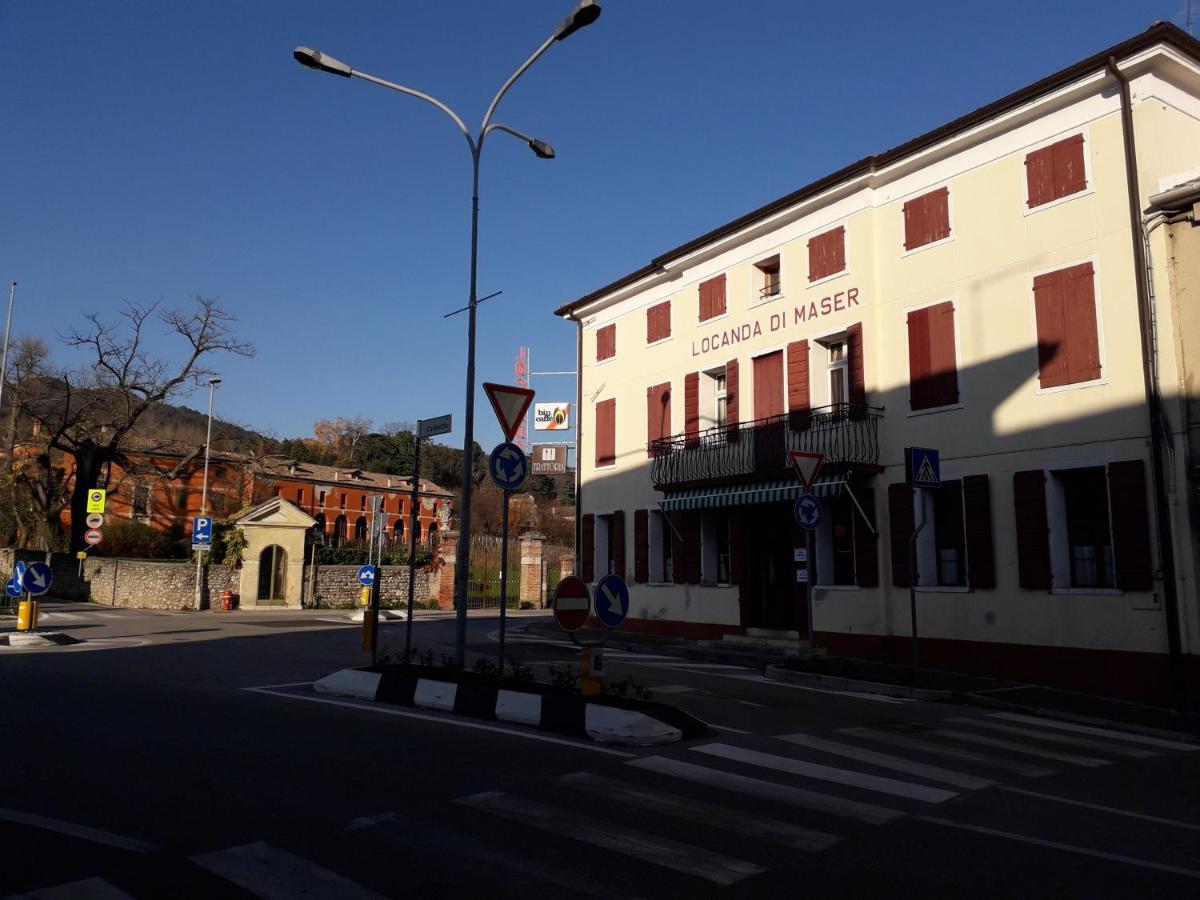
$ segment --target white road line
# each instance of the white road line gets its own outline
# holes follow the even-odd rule
[[[138,853],[151,853],[160,849],[157,845],[99,829],[74,823],[11,809],[0,809],[0,819],[18,824],[55,832],[91,842]]]
[[[311,681],[303,681],[301,682],[284,683],[244,687],[243,690],[256,691],[268,691],[273,689],[289,687],[306,686],[315,683]]]
[[[971,790],[983,789],[995,785],[994,781],[928,764],[916,762],[911,760],[805,734],[778,735],[778,739],[829,754],[851,759]]]
[[[191,857],[192,861],[222,878],[265,900],[289,900],[298,896],[335,897],[346,900],[383,900],[382,896],[349,879],[298,856],[260,841]]]
[[[675,840],[610,824],[603,824],[589,816],[547,806],[537,802],[499,792],[487,792],[459,798],[455,802],[561,836],[565,836],[683,873],[694,875],[723,886],[731,885],[751,876],[767,871],[764,867]]]
[[[903,818],[906,814],[902,811],[749,777],[734,773],[693,764],[665,757],[650,756],[631,760],[627,764],[641,769],[767,800],[877,825],[885,824]]]
[[[852,692],[818,688],[778,681],[757,675],[735,675],[712,672],[711,677],[725,678],[753,682],[758,684],[809,692],[833,695],[844,698],[886,703],[892,704],[918,702],[910,698],[894,697],[856,692]]]
[[[755,732],[749,730],[736,728],[729,726],[721,725],[706,721],[705,724],[711,728],[718,731],[742,734],[754,734]]]
[[[958,792],[868,774],[852,770],[836,768],[719,743],[693,746],[691,750],[720,758],[820,780],[930,803],[940,803],[958,796]]]
[[[990,718],[997,718],[1039,725],[1043,727],[1076,732],[1103,737],[1117,738],[1121,740],[1167,749],[1186,751],[1195,751],[1200,749],[1200,743],[1189,743],[1152,737],[1115,730],[1060,721],[1013,713],[998,712],[990,714]]]
[[[675,685],[655,685],[650,688],[653,692],[661,694],[674,694],[694,692],[696,688],[690,686],[677,684]]]
[[[5,900],[23,900],[23,898],[36,898],[36,900],[136,900],[131,896],[102,878],[94,877],[50,887],[42,888],[9,898]]]
[[[371,816],[364,816],[353,819],[343,827],[343,831],[356,831],[365,829],[386,822],[394,821],[398,819],[398,815],[394,812],[386,812]]]
[[[964,717],[947,719],[953,722],[966,724],[976,727],[980,727],[1058,744],[1062,744],[1105,753],[1134,758],[1148,758],[1160,756],[1160,752],[1125,746],[1119,746],[1109,741],[1102,741],[1065,734],[1054,734],[1044,730],[1005,724],[988,720]]]
[[[571,747],[575,749],[630,759],[634,754],[602,747],[589,743],[551,736],[532,731],[508,728],[444,716],[425,714],[367,702],[342,701],[288,693],[279,693],[259,688],[241,688],[248,691],[262,693],[270,696],[345,707],[365,712],[438,723],[447,726],[504,734],[512,737]]]
[[[1200,878],[1200,871],[1159,863],[1127,856],[1043,839],[1025,835],[928,816],[920,815],[916,819],[946,827],[974,832],[1077,854],[1180,875],[1192,878]]]
[[[972,762],[1029,777],[1042,777],[1058,773],[1054,770],[1014,760],[954,747],[950,747],[915,737],[864,727],[852,727],[838,730],[840,733],[847,734],[907,750],[914,750],[924,753]]]
[[[954,729],[935,729],[932,734],[958,740],[1019,752],[1025,754],[1088,767],[1100,767],[1110,764],[1109,760],[1063,753],[1048,750],[1024,743],[965,732]]]
[[[770,840],[774,843],[810,852],[819,852],[839,842],[839,836],[759,815],[750,815],[715,804],[662,792],[586,772],[578,772],[559,777],[556,781],[570,788],[599,798],[615,800],[638,809],[683,820],[693,826],[697,824],[726,830],[732,833]]]
[[[999,790],[1095,810],[1186,829],[1200,831],[1200,825],[1150,815],[1086,802],[1009,786],[1000,786]]]

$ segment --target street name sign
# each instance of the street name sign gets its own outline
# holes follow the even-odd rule
[[[595,612],[600,621],[609,628],[615,628],[622,624],[628,612],[630,598],[628,586],[619,575],[610,574],[603,577],[597,585],[595,599]]]
[[[452,429],[452,414],[448,414],[434,418],[425,420],[418,420],[418,438],[424,438],[449,433]]]
[[[489,459],[489,472],[493,482],[506,491],[514,491],[520,488],[526,479],[529,469],[525,454],[517,444],[505,442],[496,446],[491,453]]]
[[[33,562],[26,567],[21,583],[25,590],[34,595],[42,594],[48,591],[53,579],[53,574],[49,566],[43,562]]]
[[[105,520],[103,515],[99,513],[91,513],[86,517],[85,522],[88,528],[93,529],[97,529],[102,527]]]
[[[796,501],[794,507],[794,514],[795,520],[800,527],[810,531],[816,529],[821,519],[822,511],[820,501],[815,495],[808,493],[800,496]]]
[[[905,448],[906,468],[909,482],[912,487],[928,488],[937,488],[941,486],[940,469],[940,457],[939,450],[931,448],[915,447]]]
[[[534,396],[534,390],[515,386],[492,383],[483,383],[483,387],[492,406],[507,441],[511,442],[515,437],[524,419],[525,415]]]
[[[823,454],[819,453],[802,451],[788,451],[788,459],[799,479],[803,489],[806,493],[810,491],[823,462]]]
[[[571,575],[561,580],[554,591],[553,608],[555,620],[563,630],[570,632],[579,630],[587,620],[591,606],[590,595],[587,585],[577,576]]]
[[[90,489],[87,496],[86,513],[105,513],[106,490],[102,489]]]
[[[97,529],[88,529],[83,536],[86,543],[92,546],[98,545],[103,539],[103,533]]]

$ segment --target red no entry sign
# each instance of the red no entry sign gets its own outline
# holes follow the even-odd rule
[[[568,576],[560,581],[555,590],[553,604],[555,618],[560,627],[567,631],[572,632],[582,628],[590,612],[591,606],[590,594],[586,583],[577,576]]]

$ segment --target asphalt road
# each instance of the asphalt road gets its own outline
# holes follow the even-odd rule
[[[4,787],[0,796],[0,894],[52,897],[373,897],[439,888],[445,896],[529,897],[780,897],[811,893],[823,897],[1101,897],[1196,896],[1200,891],[1200,753],[1182,739],[1074,726],[949,705],[840,694],[766,681],[753,669],[649,653],[608,653],[609,677],[633,679],[717,726],[716,736],[658,748],[618,748],[574,741],[518,727],[319,696],[308,685],[339,667],[363,663],[358,630],[328,613],[157,613],[50,605],[43,624],[89,640],[76,647],[34,651],[2,650]],[[512,618],[506,643],[511,652],[540,666],[573,660],[573,647],[521,634],[526,618]],[[435,616],[414,623],[414,642],[440,653],[451,647],[453,620]],[[473,652],[494,652],[495,617],[474,617],[468,638]],[[383,646],[402,647],[405,624],[384,627]]]

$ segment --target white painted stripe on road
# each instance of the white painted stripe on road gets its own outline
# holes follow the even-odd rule
[[[23,900],[23,898],[36,898],[36,900],[136,900],[133,896],[121,890],[102,878],[94,877],[50,887],[42,888],[19,895],[15,895],[11,900]]]
[[[368,702],[343,701],[292,693],[276,692],[255,688],[242,688],[248,691],[261,693],[274,697],[346,707],[362,712],[393,716],[437,723],[447,726],[502,734],[522,739],[565,746],[580,750],[631,759],[635,754],[594,745],[590,742],[574,741],[533,731],[512,729],[483,723],[416,712]]]
[[[955,717],[948,721],[980,727],[1057,744],[1062,744],[1105,753],[1134,758],[1148,758],[1160,756],[1160,752],[1126,746],[1118,746],[1110,741],[1103,741],[1065,734],[1055,734],[1044,730],[995,722],[989,720],[964,717]]]
[[[1082,855],[1170,873],[1192,878],[1200,878],[1200,871],[1185,868],[1092,849],[1039,838],[1031,836],[923,815],[918,815],[915,819],[955,829],[968,831]]]
[[[148,842],[79,824],[12,809],[0,809],[0,819],[22,825],[55,832],[91,842],[133,852],[144,853],[154,852],[160,849],[157,845]]]
[[[1057,774],[1054,770],[1016,760],[999,757],[955,747],[949,747],[930,741],[886,731],[863,727],[852,727],[838,730],[840,733],[847,734],[907,750],[915,750],[923,753],[976,763],[1000,770],[1014,773],[1028,777],[1042,777]]]
[[[1060,721],[1013,713],[1000,712],[991,714],[990,717],[1035,724],[1045,728],[1050,728],[1076,732],[1104,737],[1116,738],[1122,740],[1157,747],[1188,752],[1200,749],[1200,744],[1169,740],[1115,730]]]
[[[698,689],[690,686],[676,684],[674,685],[656,685],[651,688],[655,694],[676,694],[693,692]]]
[[[736,675],[713,672],[710,677],[715,677],[746,681],[783,688],[808,692],[832,695],[847,699],[853,699],[892,704],[920,702],[910,698],[895,697],[855,692],[850,692],[812,687],[769,679],[763,676],[749,675]]]
[[[192,861],[222,878],[265,900],[290,900],[298,896],[336,897],[342,900],[382,900],[383,896],[347,878],[263,841],[190,857]]]
[[[892,779],[851,770],[832,767],[720,743],[692,746],[691,750],[720,758],[820,780],[930,803],[940,803],[958,796],[958,792]]]
[[[459,798],[455,802],[560,836],[571,838],[673,870],[700,877],[724,887],[768,870],[759,865],[664,837],[598,821],[594,818],[499,792],[487,792]]]
[[[885,824],[902,818],[907,814],[898,810],[758,779],[734,773],[693,764],[665,757],[650,756],[630,760],[627,765],[717,788],[832,815],[877,825]]]
[[[650,789],[586,772],[578,772],[559,777],[558,782],[572,789],[606,800],[614,800],[647,812],[683,820],[693,827],[697,824],[726,830],[735,834],[765,839],[774,843],[810,852],[819,852],[839,842],[839,836],[759,815],[751,815],[719,805]]]
[[[1000,786],[999,790],[1095,810],[1186,829],[1200,831],[1200,825],[1150,815],[1122,809],[1100,805],[1044,793],[1008,786]]]
[[[249,690],[265,690],[279,688],[305,686],[315,683],[311,681],[305,681],[303,682],[285,683],[266,685],[262,685],[247,687],[242,689]]]
[[[935,729],[932,734],[949,738],[1013,751],[1025,754],[1088,767],[1100,767],[1110,764],[1109,760],[1063,753],[1048,750],[1025,743],[965,732],[954,729]]]
[[[822,752],[878,766],[971,790],[976,790],[993,786],[995,782],[987,779],[895,756],[805,734],[779,735],[781,740]]]

